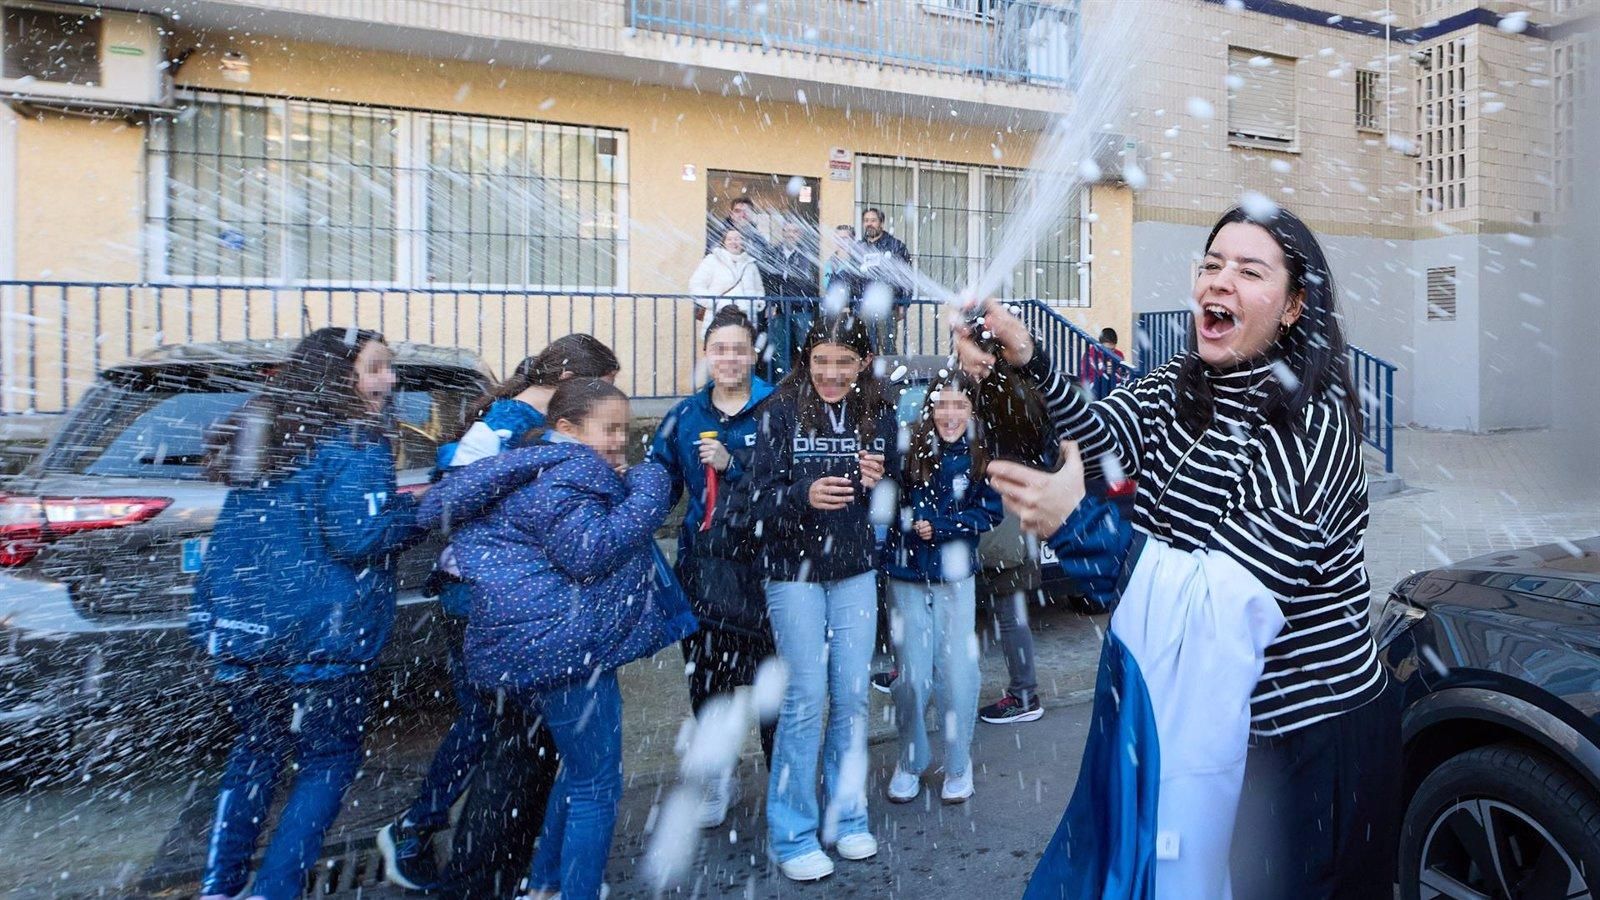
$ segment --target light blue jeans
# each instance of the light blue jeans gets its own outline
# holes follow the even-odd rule
[[[865,792],[867,763],[868,681],[876,636],[877,616],[876,572],[869,572],[837,581],[817,583],[768,581],[766,588],[768,608],[778,654],[788,668],[788,680],[780,712],[767,798],[770,850],[780,863],[820,849],[824,833],[832,842],[846,835],[869,832]],[[823,758],[823,787],[828,799],[826,824],[819,813],[817,784],[819,752]],[[824,704],[828,712],[826,740],[822,733]]]
[[[929,767],[931,756],[924,714],[931,693],[936,700],[944,739],[944,770],[948,775],[970,772],[970,749],[975,725],[980,684],[977,637],[975,630],[975,578],[969,577],[952,583],[888,581],[891,605],[890,632],[900,673],[893,690],[901,751],[899,763],[903,770],[920,775]]]

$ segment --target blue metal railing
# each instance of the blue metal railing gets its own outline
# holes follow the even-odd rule
[[[1081,24],[1078,0],[1007,0],[876,0],[870,4],[848,0],[628,0],[628,25],[641,30],[747,45],[765,51],[777,50],[890,65],[948,71],[990,80],[1066,85],[1075,83]]]
[[[1098,396],[1102,396],[1116,386],[1132,380],[1136,374],[1134,368],[1044,302],[1036,300],[1021,301],[1018,310],[1021,318],[1038,340],[1040,348],[1049,353],[1054,371],[1073,374]]]
[[[1396,369],[1395,365],[1358,347],[1349,346],[1348,356],[1353,382],[1362,411],[1363,441],[1383,455],[1385,472],[1393,474],[1395,459],[1394,385]],[[1143,376],[1188,349],[1192,315],[1187,309],[1139,314],[1136,347],[1139,376]]]

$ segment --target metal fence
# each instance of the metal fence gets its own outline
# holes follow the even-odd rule
[[[1362,412],[1363,442],[1373,447],[1383,457],[1385,472],[1392,473],[1394,469],[1395,443],[1394,398],[1395,365],[1355,346],[1348,347],[1349,365]],[[1192,314],[1186,310],[1139,314],[1136,347],[1138,373],[1141,377],[1180,354],[1187,352]]]
[[[1054,371],[1074,374],[1099,397],[1115,386],[1132,380],[1136,374],[1135,369],[1048,305],[1036,300],[1023,301],[1018,308],[1022,319],[1038,340],[1041,348],[1050,355]]]
[[[870,4],[843,0],[628,0],[628,24],[637,29],[806,54],[937,70],[993,80],[1068,86],[1074,81],[1080,32],[1078,1],[996,0],[879,0]]]
[[[681,397],[694,385],[699,346],[694,298],[686,295],[440,290],[334,287],[257,287],[226,285],[0,281],[0,414],[65,412],[102,371],[160,346],[247,339],[296,338],[322,325],[355,325],[380,331],[390,340],[464,348],[476,352],[493,371],[503,375],[561,334],[589,332],[613,348],[623,365],[617,384],[637,399]],[[895,330],[895,353],[946,354],[953,348],[942,303],[915,300]],[[765,297],[775,309],[794,301]]]

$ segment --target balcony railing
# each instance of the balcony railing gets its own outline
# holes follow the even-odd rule
[[[1081,23],[1077,1],[1039,2],[1034,0],[858,0],[628,0],[628,24],[637,29],[809,55],[947,72],[1003,82],[1066,85],[1073,83]]]

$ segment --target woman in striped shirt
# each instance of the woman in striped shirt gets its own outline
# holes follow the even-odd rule
[[[1287,210],[1259,217],[1237,208],[1225,214],[1210,233],[1193,293],[1195,323],[1189,351],[1093,404],[1036,348],[1024,324],[995,303],[984,312],[984,341],[961,341],[962,366],[982,378],[999,354],[1035,381],[1061,437],[1078,441],[1088,474],[1137,478],[1138,490],[1132,524],[1137,531],[1180,551],[1219,551],[1239,563],[1275,596],[1287,624],[1265,651],[1265,666],[1251,699],[1251,737],[1231,864],[1235,896],[1243,898],[1377,897],[1391,894],[1399,757],[1398,716],[1379,700],[1387,683],[1368,628],[1369,584],[1363,556],[1369,504],[1359,437],[1359,406],[1352,390],[1330,268],[1314,234]],[[1062,476],[1037,474],[1022,519],[1033,533],[1055,534],[1083,494]]]

